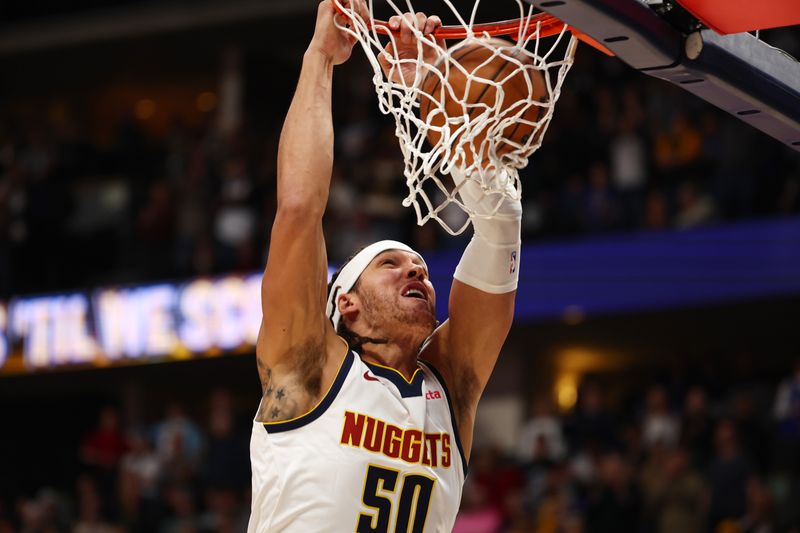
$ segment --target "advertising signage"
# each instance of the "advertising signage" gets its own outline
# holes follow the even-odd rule
[[[570,242],[542,243],[522,248],[520,282],[516,299],[515,322],[639,312],[748,301],[763,298],[790,298],[800,296],[800,216],[678,231],[647,232],[586,238]],[[222,354],[253,353],[261,321],[260,292],[261,272],[246,275],[196,279],[182,283],[164,283],[44,296],[18,297],[0,305],[0,376],[57,369],[84,368],[213,357]],[[452,275],[461,253],[459,248],[425,255],[437,295],[437,318],[444,321]]]
[[[80,293],[15,298],[0,306],[0,375],[14,374],[58,368],[80,368],[160,361],[180,360],[240,352],[251,353],[255,345],[261,320],[260,295],[261,273],[245,276],[229,276],[216,279],[199,279],[181,284],[166,283],[122,288],[101,288],[90,294]]]

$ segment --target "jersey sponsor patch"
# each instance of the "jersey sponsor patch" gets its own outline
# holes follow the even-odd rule
[[[399,459],[408,463],[435,467],[448,468],[452,465],[451,438],[450,433],[425,433],[419,429],[409,428],[402,428],[365,414],[346,411],[344,415],[340,444],[362,449],[394,459]]]

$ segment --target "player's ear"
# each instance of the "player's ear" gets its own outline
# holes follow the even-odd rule
[[[343,318],[345,317],[351,321],[355,319],[360,309],[360,302],[357,295],[353,292],[352,292],[339,295],[337,302],[338,309]]]

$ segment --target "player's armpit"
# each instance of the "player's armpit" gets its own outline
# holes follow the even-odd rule
[[[304,415],[320,402],[323,396],[335,379],[343,359],[347,354],[347,345],[338,337],[334,336],[321,341],[311,340],[293,347],[291,353],[277,359],[278,363],[272,363],[265,357],[258,357],[258,368],[262,386],[262,400],[257,420],[261,422],[276,422],[288,420]],[[259,343],[263,344],[263,327],[259,336]]]
[[[262,399],[257,418],[258,422],[273,422],[287,420],[294,418],[305,412],[308,405],[312,404],[314,399],[306,388],[301,384],[302,380],[294,373],[286,373],[274,372],[272,368],[267,366],[259,359],[259,369],[266,378],[262,382]]]

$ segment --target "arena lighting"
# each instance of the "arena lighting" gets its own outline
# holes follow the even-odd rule
[[[553,391],[557,405],[563,412],[572,409],[577,401],[579,387],[583,376],[592,373],[630,368],[637,363],[630,355],[600,349],[593,347],[574,346],[561,349],[556,353],[553,360],[556,371],[556,377],[554,382]]]
[[[255,345],[261,320],[260,294],[261,272],[246,276],[228,276],[216,279],[196,279],[183,284],[161,284],[120,288],[100,288],[91,295],[79,293],[13,299],[6,308],[0,304],[0,374],[74,368],[99,367],[112,365],[188,359],[219,355],[223,353],[252,352]]]
[[[579,377],[573,373],[565,373],[559,375],[556,379],[554,390],[558,407],[562,411],[568,411],[574,407],[577,401],[578,393]]]

